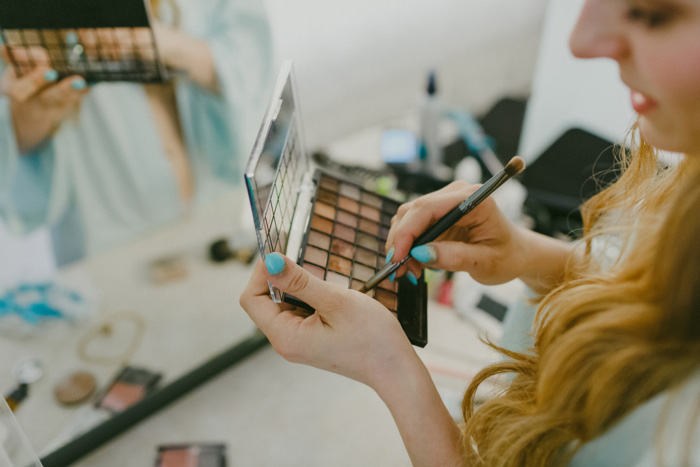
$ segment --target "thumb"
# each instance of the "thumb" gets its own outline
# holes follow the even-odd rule
[[[265,263],[269,282],[284,292],[293,296],[303,301],[315,309],[324,311],[336,309],[342,302],[342,297],[346,290],[334,284],[329,283],[317,278],[282,254],[274,252],[265,256]]]

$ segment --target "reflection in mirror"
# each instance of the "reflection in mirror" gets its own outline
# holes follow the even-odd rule
[[[98,425],[147,400],[164,387],[254,333],[254,324],[235,310],[257,249],[241,168],[254,142],[249,130],[258,124],[269,93],[272,74],[270,34],[263,3],[253,0],[205,3],[194,0],[130,0],[126,2],[91,1],[89,16],[79,9],[54,8],[32,0],[5,0],[0,6],[4,50],[0,70],[9,89],[0,99],[0,260],[11,255],[1,245],[6,237],[31,237],[38,247],[9,263],[22,266],[0,274],[0,378],[5,385],[1,390],[37,452],[45,456]],[[41,376],[27,381],[26,361],[40,362]],[[148,73],[164,66],[157,78]],[[243,16],[251,26],[240,29]]]

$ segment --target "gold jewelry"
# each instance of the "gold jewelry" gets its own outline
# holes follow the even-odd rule
[[[113,366],[119,364],[124,364],[128,362],[136,351],[142,340],[145,330],[146,324],[142,317],[134,313],[124,312],[115,313],[105,318],[102,323],[87,332],[80,340],[78,346],[78,355],[84,361],[89,363]],[[111,336],[114,332],[114,325],[120,322],[132,322],[134,326],[133,335],[125,351],[121,354],[112,356],[94,355],[89,352],[91,343],[97,339]]]

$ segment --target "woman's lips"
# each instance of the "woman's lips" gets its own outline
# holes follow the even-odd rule
[[[639,92],[634,90],[630,90],[630,97],[632,106],[635,111],[639,114],[643,114],[652,110],[657,107],[657,103],[651,98]]]

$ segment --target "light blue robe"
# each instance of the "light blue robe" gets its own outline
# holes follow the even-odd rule
[[[700,422],[698,422],[700,397],[700,371],[677,391],[665,391],[638,407],[625,416],[604,434],[584,445],[570,462],[569,467],[636,467],[675,466],[700,467]],[[535,307],[520,300],[509,309],[504,320],[504,332],[501,343],[504,348],[520,352],[527,352],[534,344],[532,329],[535,316]],[[661,432],[661,443],[656,437]],[[656,463],[658,458],[664,461],[660,464]]]
[[[141,232],[180,216],[185,208],[180,200],[176,179],[160,139],[143,86],[136,83],[99,83],[84,98],[76,115],[68,118],[50,141],[33,155],[19,155],[12,125],[8,99],[0,96],[0,218],[12,233],[23,235],[43,226],[51,227],[57,263],[62,264],[126,240]],[[179,28],[187,34],[204,39],[208,43],[215,63],[220,95],[214,95],[182,76],[175,79],[177,103],[195,185],[194,205],[210,199],[229,185],[242,181],[242,168],[253,143],[257,126],[263,115],[273,76],[271,35],[262,0],[177,0],[181,20]]]

